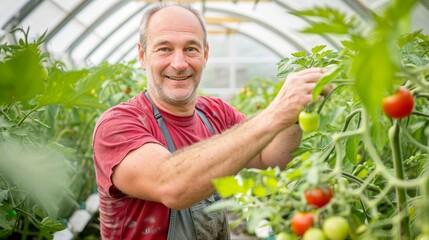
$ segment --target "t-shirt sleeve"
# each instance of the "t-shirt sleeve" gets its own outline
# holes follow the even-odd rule
[[[114,168],[122,161],[129,152],[140,147],[146,143],[151,142],[160,143],[154,136],[150,127],[150,122],[149,117],[145,112],[131,109],[123,110],[125,109],[117,109],[106,112],[98,121],[94,132],[93,143],[94,157],[94,161],[96,173],[96,178],[99,190],[111,195],[112,194],[121,193],[113,186],[112,179],[111,181]]]
[[[217,129],[221,131],[221,132],[237,124],[246,120],[247,119],[245,115],[237,110],[237,109],[230,104],[223,100],[219,98],[206,96],[201,98],[199,103],[197,104],[197,108],[203,110],[207,116],[211,119]]]
[[[224,101],[222,101],[224,109],[225,114],[225,118],[227,119],[229,126],[230,127],[239,123],[246,120],[247,118],[244,114],[240,112],[234,107],[228,103]]]

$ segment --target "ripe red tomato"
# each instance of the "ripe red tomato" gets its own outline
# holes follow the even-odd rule
[[[412,95],[406,88],[402,87],[398,89],[398,90],[395,94],[385,97],[382,101],[382,105],[384,113],[388,116],[392,118],[400,119],[406,117],[410,115],[413,109],[414,105],[414,99]]]
[[[302,236],[308,229],[312,227],[314,221],[314,217],[313,213],[309,212],[296,212],[292,218],[291,221],[291,228],[293,232],[299,236]]]
[[[329,203],[334,194],[331,188],[326,186],[317,186],[319,187],[311,188],[307,189],[304,195],[304,196],[306,200],[307,204],[320,208],[324,206]]]

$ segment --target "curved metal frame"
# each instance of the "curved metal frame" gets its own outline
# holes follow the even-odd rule
[[[308,52],[305,46],[296,41],[286,34],[273,27],[266,23],[255,18],[239,13],[223,9],[221,9],[205,6],[206,11],[223,13],[226,14],[237,17],[243,18],[253,22],[269,30],[284,39],[288,42],[299,51],[303,51]]]
[[[45,38],[46,42],[50,41],[62,28],[66,25],[79,13],[87,6],[92,2],[94,1],[92,0],[85,0],[82,2],[67,15],[58,25],[53,28],[53,30],[49,31]]]
[[[9,32],[15,29],[29,14],[43,2],[43,0],[31,0],[33,1],[28,1],[19,11],[19,12],[11,17],[2,27],[4,30]],[[16,42],[16,38],[14,34],[12,34],[12,39],[15,44]],[[0,40],[3,40],[3,36],[1,39]]]
[[[149,3],[138,9],[133,13],[126,19],[120,23],[117,27],[107,34],[106,37],[101,40],[97,46],[88,53],[84,58],[86,60],[101,46],[102,46],[107,39],[108,39],[123,26],[128,22],[134,17],[139,14],[140,14],[142,13],[140,12],[152,4],[150,3]]]
[[[265,47],[274,54],[280,58],[281,58],[285,57],[278,51],[274,48],[270,46],[256,38],[242,31],[220,24],[216,24],[214,25],[220,26],[228,30],[234,31],[244,36],[253,40],[259,44]],[[124,51],[124,54],[115,62],[118,62],[124,59],[131,51],[135,50],[136,46],[135,45],[131,47],[126,51]],[[110,54],[105,55],[107,56],[102,60],[104,61],[108,59],[108,56],[114,51],[111,51]],[[132,33],[135,34],[139,31],[136,31]],[[119,45],[115,46],[118,47]]]
[[[323,38],[333,46],[337,49],[339,49],[342,47],[330,37],[325,34],[321,34],[323,35],[319,35]],[[281,7],[287,10],[288,11],[295,11],[295,9],[294,9],[285,3],[282,2],[278,0],[273,0],[273,2],[277,4]],[[310,24],[314,23],[313,21],[308,18],[304,17],[300,17],[301,19]]]
[[[297,41],[293,39],[290,35],[285,33],[263,21],[245,14],[223,9],[207,6],[206,0],[202,0],[203,14],[206,12],[217,12],[249,20],[270,31],[279,36],[286,41],[292,46],[298,50],[302,50],[307,52],[306,47]],[[114,12],[129,2],[131,0],[122,0],[113,5],[103,13],[81,34],[76,38],[66,50],[66,54],[74,66],[74,61],[72,58],[72,52],[94,29],[102,23]],[[43,0],[30,0],[23,7],[4,24],[2,28],[6,31],[10,31],[15,28],[43,2]],[[60,30],[65,26],[80,12],[95,0],[82,0],[61,22],[54,27],[52,31],[48,31],[45,40],[45,47],[48,42],[57,35]],[[366,21],[371,17],[371,10],[358,0],[345,0],[344,2],[350,9],[354,11]],[[136,11],[114,29],[105,37],[100,40],[96,47],[87,54],[84,59],[86,60],[110,38],[118,30],[151,3],[150,2]],[[261,44],[275,54],[280,57],[282,55],[272,47],[260,40],[244,32],[222,25],[225,29],[233,30]],[[271,0],[276,4],[289,11],[294,9],[289,6],[281,0]],[[340,48],[339,44],[329,37],[325,35],[320,35],[334,47]],[[422,0],[420,4],[429,11],[429,4]],[[11,42],[16,42],[16,36],[11,33]],[[301,18],[308,23],[313,23],[309,18]],[[127,55],[132,49],[123,54],[121,59]],[[3,40],[6,35],[1,35],[0,40]],[[255,0],[255,7],[257,6],[258,0]],[[108,53],[113,54],[113,50]]]
[[[74,40],[66,50],[66,52],[70,61],[74,64],[73,60],[71,56],[72,55],[72,51],[86,38],[94,29],[102,23],[113,13],[122,7],[130,1],[131,0],[123,0],[119,1],[104,12],[89,26],[85,30],[85,31]]]

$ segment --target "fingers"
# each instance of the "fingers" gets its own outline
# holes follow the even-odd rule
[[[322,91],[321,95],[326,97],[332,90],[334,88],[331,86],[325,86],[322,90]]]
[[[320,68],[309,68],[311,69],[306,69],[301,71],[292,73],[288,76],[287,81],[298,81],[306,83],[311,83],[315,82],[322,77],[325,71],[324,69]]]
[[[319,73],[323,74],[325,71],[325,69],[321,68],[308,68],[310,69],[305,69],[294,73],[298,75],[303,75],[311,73]]]

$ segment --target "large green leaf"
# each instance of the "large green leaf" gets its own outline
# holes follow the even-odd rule
[[[397,69],[397,68],[392,58],[393,53],[387,41],[379,41],[374,44],[369,44],[361,49],[361,50],[355,57],[351,67],[351,74],[355,80],[355,89],[368,112],[373,119],[376,119],[377,113],[380,109],[383,96],[391,89],[394,81],[394,75]]]
[[[39,94],[42,94],[44,90],[44,82],[47,74],[45,69],[41,65],[38,51],[30,47],[17,51],[5,61],[0,63],[0,102],[4,102],[25,101],[34,97]]]
[[[97,97],[93,94],[91,94],[91,90],[86,88],[81,88],[77,87],[80,81],[87,79],[88,71],[84,70],[64,72],[56,70],[51,75],[49,79],[46,91],[39,99],[38,106],[44,106],[48,105],[61,104],[72,106],[82,106],[98,108],[104,108],[105,106],[99,102]],[[93,88],[96,89],[100,87],[99,85],[94,85]]]
[[[39,106],[43,106],[55,104],[62,104],[70,106],[79,106],[97,108],[106,108],[106,105],[100,102],[97,94],[102,87],[103,83],[109,79],[113,79],[117,73],[124,69],[124,65],[112,65],[104,63],[97,67],[81,70],[65,72],[57,70],[52,73],[49,79],[47,88],[45,93],[39,100]]]

